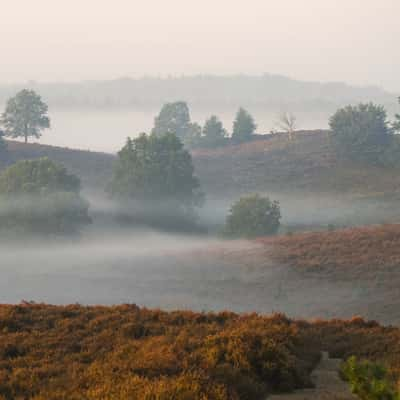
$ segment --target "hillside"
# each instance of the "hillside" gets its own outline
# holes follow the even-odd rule
[[[213,198],[230,197],[249,192],[308,193],[378,197],[387,196],[397,196],[400,192],[400,169],[386,168],[337,160],[328,143],[327,131],[319,131],[298,131],[296,142],[290,143],[285,134],[263,135],[256,136],[253,141],[239,145],[231,145],[213,150],[197,149],[192,152],[196,172],[207,195]],[[92,189],[103,190],[106,181],[110,178],[115,156],[111,154],[70,149],[37,144],[25,144],[14,141],[8,141],[9,152],[0,159],[0,165],[6,165],[25,158],[34,158],[46,156],[65,165],[69,169],[81,177],[84,183]]]
[[[26,144],[15,141],[7,141],[8,147],[8,152],[0,157],[0,167],[4,167],[22,159],[33,159],[41,157],[47,157],[66,166],[71,172],[77,175],[81,178],[83,186],[87,186],[91,189],[101,188],[102,191],[105,186],[105,183],[110,179],[111,175],[112,167],[115,157],[110,154],[71,149],[44,145],[40,144]]]
[[[282,293],[290,299],[292,295],[306,293],[308,286],[310,295],[315,292],[320,295],[312,298],[319,298],[318,305],[311,302],[312,315],[318,315],[318,307],[321,315],[334,315],[331,311],[336,309],[336,315],[347,315],[355,314],[382,321],[398,324],[400,320],[399,309],[400,305],[397,293],[400,286],[400,225],[378,225],[325,232],[300,233],[272,238],[261,239],[257,242],[264,244],[264,251],[260,250],[258,258],[253,253],[253,265],[256,260],[264,265],[278,265],[285,275]],[[304,304],[304,300],[299,301]]]
[[[399,378],[400,330],[359,319],[309,322],[289,319],[282,315],[262,316],[256,314],[242,315],[226,312],[221,313],[165,312],[138,308],[135,304],[110,307],[87,307],[76,305],[62,307],[24,303],[20,305],[0,305],[0,398],[7,400],[30,398],[39,400],[72,399],[111,399],[129,400],[157,399],[262,400],[267,394],[310,386],[310,373],[318,361],[322,350],[329,352],[336,357],[347,357],[352,354],[383,362],[390,367],[395,381]]]
[[[342,194],[363,194],[368,195],[398,193],[400,186],[400,177],[399,170],[337,160],[334,153],[329,145],[327,131],[301,131],[296,134],[296,141],[291,144],[285,134],[266,135],[248,143],[214,150],[197,150],[193,152],[196,170],[207,192],[211,194],[226,194],[250,192],[255,191],[319,193]]]
[[[400,168],[387,168],[337,160],[328,142],[326,131],[301,131],[296,134],[297,140],[291,144],[285,134],[263,135],[255,136],[253,141],[239,145],[231,145],[215,149],[197,149],[192,152],[196,173],[200,179],[207,201],[201,213],[202,222],[214,230],[222,223],[233,200],[246,193],[255,192],[264,193],[281,202],[284,232],[312,229],[325,229],[330,225],[337,227],[394,222],[399,221],[397,206],[400,195]],[[103,153],[83,151],[37,144],[25,144],[10,140],[8,153],[0,157],[0,166],[5,166],[20,159],[46,156],[65,165],[69,170],[81,177],[84,190],[100,198],[104,196],[104,190],[111,177],[115,155]]]

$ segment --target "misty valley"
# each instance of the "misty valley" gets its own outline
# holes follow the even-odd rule
[[[177,0],[161,1],[36,0],[3,2],[0,26],[0,400],[400,400],[400,92],[398,47],[400,4],[399,0],[278,1],[250,0],[246,2]]]

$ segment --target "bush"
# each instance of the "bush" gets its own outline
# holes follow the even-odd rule
[[[366,361],[359,362],[356,357],[352,356],[343,364],[341,372],[345,379],[350,383],[352,391],[355,394],[362,400],[396,400],[400,399],[399,393],[395,392],[387,378],[387,372],[385,368],[379,364]]]
[[[7,144],[5,140],[4,139],[4,133],[1,129],[0,132],[0,155],[6,151],[7,149]]]
[[[379,106],[371,103],[354,106],[348,106],[339,110],[330,118],[331,138],[338,154],[347,158],[368,160],[369,161],[376,161],[382,158],[382,153],[389,148],[393,138],[392,131],[387,120],[387,115],[383,106]]]
[[[263,197],[258,194],[255,194],[243,197],[232,206],[229,214],[226,220],[225,232],[227,235],[234,236],[253,237],[274,234],[279,230],[281,216],[279,202],[275,201],[271,201],[268,197]]]
[[[68,174],[65,168],[45,158],[34,160],[26,160],[20,161],[6,169],[0,176],[0,221],[3,230],[21,232],[33,232],[49,234],[56,233],[73,233],[81,226],[90,223],[88,212],[89,205],[80,195],[80,181],[76,176]]]

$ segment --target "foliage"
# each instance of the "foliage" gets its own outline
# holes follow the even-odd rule
[[[393,127],[394,131],[400,133],[400,114],[396,114],[395,117],[395,122],[393,123]],[[400,96],[398,100],[399,102],[400,105]]]
[[[356,106],[348,106],[337,111],[330,119],[331,137],[338,153],[343,156],[355,159],[359,158],[371,161],[376,161],[380,157],[382,152],[391,145],[392,137],[392,132],[388,124],[386,111],[383,106],[379,106],[372,103],[360,104]]]
[[[201,147],[208,147],[213,148],[222,145],[226,143],[225,138],[226,140],[227,133],[224,128],[222,123],[218,117],[213,114],[205,123],[202,134],[201,143]]]
[[[245,142],[250,140],[255,132],[256,125],[252,116],[244,109],[240,108],[237,113],[233,125],[232,140],[237,143]]]
[[[263,236],[276,233],[279,228],[281,216],[279,203],[276,201],[271,201],[268,197],[263,197],[258,194],[241,197],[231,208],[230,213],[227,217],[225,231],[227,235],[250,237]]]
[[[352,391],[355,394],[362,400],[398,400],[400,397],[399,393],[395,392],[391,384],[387,378],[387,370],[382,365],[367,361],[359,362],[355,356],[351,356],[344,364],[341,371],[346,380],[350,383]]]
[[[48,107],[41,99],[41,97],[32,90],[24,89],[8,100],[5,110],[1,118],[1,123],[4,127],[6,136],[9,136],[13,138],[20,137],[24,137],[26,143],[29,137],[39,138],[43,129],[50,127],[50,120],[47,115]]]
[[[87,399],[152,400],[156,399],[193,400],[247,400],[262,399],[269,393],[282,390],[291,390],[309,385],[309,373],[318,358],[319,348],[308,348],[308,339],[300,331],[297,323],[281,315],[264,317],[254,314],[241,316],[231,313],[195,313],[187,311],[165,312],[155,310],[141,309],[134,305],[124,305],[111,307],[51,306],[24,303],[16,306],[0,305],[0,394],[4,399],[31,398],[43,400],[68,399]]]
[[[21,231],[31,231],[43,233],[69,233],[90,222],[88,214],[88,203],[80,197],[80,181],[76,176],[68,174],[64,167],[44,158],[35,160],[26,160],[20,161],[4,170],[0,176],[0,203],[1,213],[0,217],[2,229],[15,229]]]
[[[4,139],[4,133],[1,129],[0,131],[0,154],[4,153],[7,149],[7,144]]]
[[[353,354],[362,359],[369,358],[371,363],[356,363],[356,377],[363,388],[371,386],[365,377],[373,377],[386,383],[380,386],[380,393],[389,393],[391,383],[400,377],[400,329],[396,327],[383,327],[375,322],[361,319],[321,321],[296,321],[279,314],[262,316],[256,314],[242,315],[227,312],[215,313],[196,313],[188,311],[163,312],[130,305],[89,307],[80,305],[54,306],[24,302],[19,305],[0,305],[0,398],[10,400],[26,398],[38,400],[86,399],[152,400],[156,399],[193,400],[248,400],[263,399],[270,393],[308,387],[310,383],[309,374],[318,361],[321,350],[328,351],[332,357],[346,358]],[[384,361],[388,372],[372,364]],[[378,397],[388,399],[395,397]]]
[[[164,104],[159,114],[155,119],[154,126],[151,133],[158,136],[162,136],[166,134],[174,134],[181,140],[186,143],[190,143],[201,135],[201,127],[196,123],[191,123],[189,108],[186,102],[176,102],[172,103],[168,103]]]
[[[135,218],[144,222],[155,222],[164,220],[169,223],[179,220],[192,220],[194,216],[194,209],[201,205],[202,195],[199,190],[199,181],[194,175],[194,169],[190,153],[184,149],[183,145],[176,135],[169,133],[161,136],[153,134],[149,135],[143,134],[136,139],[128,139],[126,144],[118,154],[118,159],[114,169],[113,178],[108,188],[112,196],[123,201]]]

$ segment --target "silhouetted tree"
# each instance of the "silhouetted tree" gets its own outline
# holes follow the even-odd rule
[[[5,130],[5,135],[13,138],[24,137],[26,144],[29,137],[39,138],[43,130],[50,127],[50,120],[47,114],[48,110],[48,106],[41,100],[41,97],[32,90],[24,89],[8,100],[5,110],[1,118],[1,123]]]
[[[252,116],[244,109],[240,108],[237,113],[233,125],[232,140],[237,143],[244,142],[250,140],[255,132],[256,125]]]

